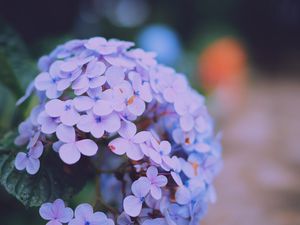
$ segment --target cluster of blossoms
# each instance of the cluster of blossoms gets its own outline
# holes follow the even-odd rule
[[[218,136],[214,136],[214,124],[207,111],[203,97],[190,87],[184,75],[177,73],[171,68],[158,64],[155,59],[155,54],[145,52],[141,49],[132,49],[133,43],[116,40],[107,40],[98,36],[87,40],[74,40],[57,47],[54,51],[40,59],[38,65],[41,72],[27,90],[27,97],[35,90],[41,103],[32,110],[30,117],[19,125],[19,135],[14,142],[18,145],[27,145],[28,153],[21,152],[16,156],[15,165],[18,170],[25,170],[32,175],[38,172],[43,151],[53,149],[64,163],[71,165],[76,163],[83,157],[92,157],[98,153],[109,154],[103,162],[96,164],[98,169],[116,167],[118,160],[108,160],[114,155],[121,156],[122,178],[113,178],[113,174],[101,174],[100,178],[106,180],[99,185],[108,202],[113,202],[120,214],[114,221],[109,219],[101,212],[93,214],[91,206],[84,204],[77,207],[74,220],[72,210],[68,208],[59,200],[42,206],[41,211],[42,217],[49,220],[58,220],[57,224],[66,223],[79,225],[90,224],[114,224],[125,225],[133,224],[152,225],[198,225],[206,210],[207,203],[214,200],[213,178],[219,171],[221,163],[221,149]],[[108,211],[108,217],[115,217]],[[92,220],[103,221],[96,223],[92,223]],[[110,193],[117,187],[116,193]]]

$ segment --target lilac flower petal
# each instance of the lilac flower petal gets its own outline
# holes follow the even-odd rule
[[[139,92],[140,90],[140,95],[141,99],[142,99],[147,102],[149,102],[147,103],[151,102],[153,97],[152,96],[151,89],[149,83],[145,83],[140,87]]]
[[[60,141],[57,141],[52,144],[52,148],[55,152],[59,152],[60,147],[61,147],[64,143]]]
[[[87,218],[91,217],[93,214],[93,209],[89,204],[85,203],[83,203],[76,207],[75,212],[75,218],[78,219],[82,219],[83,221]]]
[[[18,106],[20,105],[28,99],[35,89],[34,83],[32,80],[26,89],[24,96],[23,96],[17,100],[16,105]]]
[[[183,116],[180,118],[180,122],[181,128],[185,131],[189,131],[193,128],[194,124],[194,120],[192,116],[187,114],[188,115]]]
[[[151,187],[150,192],[153,198],[157,200],[161,199],[162,195],[162,193],[161,188],[158,187],[154,185],[151,185]]]
[[[147,170],[146,174],[150,181],[154,181],[154,180],[157,176],[158,175],[158,171],[156,167],[154,166],[150,166]]]
[[[53,86],[49,87],[46,91],[46,96],[50,99],[55,99],[61,96],[62,94],[62,92],[57,90],[56,87]]]
[[[138,133],[132,138],[132,140],[134,143],[138,143],[138,144],[147,141],[145,140],[149,140],[151,136],[151,133],[147,131],[142,131]]]
[[[129,121],[122,121],[121,126],[118,132],[120,135],[121,136],[128,139],[133,137],[135,135],[137,128],[136,130],[136,125],[133,123]]]
[[[46,220],[52,220],[54,217],[52,209],[52,204],[50,203],[45,203],[43,204],[42,204],[39,210],[39,213],[42,218]]]
[[[58,99],[53,99],[46,103],[45,108],[45,110],[49,116],[54,117],[58,117],[63,113],[65,104],[64,103],[64,102]]]
[[[49,88],[51,84],[51,78],[49,74],[50,73],[44,72],[40,73],[35,79],[35,80],[34,84],[37,90],[43,91]]]
[[[171,175],[173,179],[178,186],[182,186],[183,184],[181,179],[179,175],[176,173],[172,171],[171,170]]]
[[[80,160],[81,155],[75,144],[76,143],[69,143],[61,146],[59,150],[59,155],[62,160],[67,164],[73,164]]]
[[[41,112],[43,113],[40,113],[37,120],[40,125],[41,123],[41,131],[46,134],[51,134],[55,132],[58,124],[57,123],[54,118],[49,117],[46,112]]]
[[[68,88],[71,84],[71,80],[69,79],[62,79],[58,81],[57,84],[57,90],[59,91],[63,91]]]
[[[81,153],[82,154],[88,156],[92,156],[96,154],[98,150],[98,148],[97,144],[93,141],[89,139],[84,139],[76,142],[76,146]]]
[[[91,97],[85,96],[79,96],[75,98],[74,98],[73,102],[74,106],[79,112],[86,111],[90,109],[94,106],[95,103],[94,103],[93,99],[89,98]]]
[[[153,149],[148,152],[149,154],[149,156],[151,159],[152,160],[156,163],[159,164],[161,164],[162,160],[161,156],[158,152]]]
[[[189,190],[184,186],[182,186],[178,188],[175,195],[175,200],[176,198],[177,203],[184,205],[189,203],[191,200],[191,194]]]
[[[102,76],[98,76],[100,77],[97,77],[90,79],[89,83],[89,87],[92,88],[96,88],[102,86],[106,81],[106,77]]]
[[[42,155],[44,146],[43,145],[41,141],[37,141],[37,143],[32,147],[30,149],[28,155],[29,153],[30,157],[37,159]]]
[[[64,62],[60,65],[60,69],[64,72],[71,72],[75,70],[77,67],[78,69],[78,62],[74,60],[70,61],[66,61]]]
[[[28,158],[26,154],[26,153],[23,152],[19,152],[16,157],[15,162],[15,166],[17,170],[24,170],[26,167],[27,161],[28,163]]]
[[[56,131],[56,135],[60,141],[67,143],[70,143],[75,141],[75,129],[73,127],[64,125],[62,124],[61,124],[57,127]]]
[[[79,77],[73,82],[72,87],[74,89],[80,89],[87,88],[89,85],[89,81],[87,77],[85,76],[81,76]]]
[[[134,144],[131,144],[130,147],[131,148],[127,150],[126,153],[129,158],[133,160],[141,160],[144,156],[143,152],[141,150],[138,146],[139,145]]]
[[[26,171],[30,174],[32,175],[36,174],[40,167],[40,161],[38,159],[30,158],[29,158],[26,165]]]
[[[96,77],[101,75],[105,73],[106,68],[105,64],[102,62],[92,61],[94,62],[90,62],[87,67],[86,72],[87,76],[90,78]]]
[[[149,180],[145,177],[140,177],[138,180],[134,181],[131,187],[131,189],[134,195],[139,198],[142,197],[144,197],[149,193],[151,184]]]
[[[92,135],[96,138],[100,138],[104,135],[105,131],[100,124],[100,127],[99,125],[97,126],[94,125],[91,129],[90,131]]]
[[[80,118],[79,122],[77,124],[78,129],[80,129],[82,131],[86,132],[90,132],[92,129],[94,124],[94,120],[95,120],[93,115],[87,114],[89,115],[82,115]]]
[[[127,140],[123,138],[117,138],[113,140],[109,143],[108,147],[109,145],[110,150],[114,153],[118,155],[123,155],[126,151],[130,151],[131,146],[128,140]]]
[[[132,195],[125,197],[123,204],[124,210],[129,216],[134,217],[138,216],[140,214],[142,207],[142,203],[139,198],[136,197]]]
[[[118,131],[121,126],[121,122],[119,116],[115,113],[113,113],[107,116],[104,116],[102,119],[102,125],[106,131],[111,133],[114,132]]]
[[[164,153],[165,154],[169,154],[171,151],[171,144],[167,141],[161,141],[160,145],[159,143],[159,147]]]
[[[142,115],[145,110],[145,105],[144,101],[139,98],[140,97],[132,96],[128,101],[128,105],[127,107],[130,112],[135,115],[138,116]]]
[[[124,70],[120,67],[115,66],[111,66],[106,70],[105,74],[107,81],[108,84],[112,87],[114,87],[119,84],[123,81],[125,77]]]
[[[50,221],[45,225],[62,225],[62,223],[56,220],[52,220]]]
[[[72,108],[68,111],[63,112],[60,118],[62,123],[68,126],[72,126],[76,124],[79,120],[80,118],[80,114],[73,108]]]
[[[97,101],[93,109],[93,111],[96,115],[103,116],[110,114],[113,110],[110,103],[108,101],[100,100],[98,101]]]

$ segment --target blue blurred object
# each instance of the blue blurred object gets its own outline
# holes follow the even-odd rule
[[[158,25],[152,25],[148,26],[141,31],[138,36],[137,40],[138,46],[148,51],[155,51],[158,55],[157,57],[159,62],[164,64],[171,65],[171,66],[175,64],[181,56],[182,50],[180,42],[176,32],[169,27],[165,25],[161,25],[157,24]]]

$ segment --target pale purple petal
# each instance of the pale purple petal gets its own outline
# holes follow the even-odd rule
[[[175,195],[175,200],[176,198],[177,203],[184,205],[189,203],[191,200],[191,194],[189,190],[184,186],[182,186],[178,188]]]
[[[126,151],[130,151],[131,145],[129,141],[123,138],[117,138],[113,140],[112,140],[109,144],[108,146],[112,152],[118,155],[123,155]]]
[[[98,148],[97,144],[93,141],[89,139],[84,139],[76,142],[76,146],[81,153],[82,154],[88,156],[92,156],[96,154],[98,150]]]
[[[118,132],[120,135],[121,136],[128,139],[132,138],[135,134],[137,129],[136,130],[136,125],[133,123],[129,121],[122,121],[121,123],[121,127]]]
[[[91,78],[89,81],[89,87],[92,88],[96,88],[102,86],[106,81],[106,77],[104,76],[98,76],[100,77]]]
[[[28,153],[28,155],[32,158],[36,159],[40,158],[41,154],[42,156],[44,146],[43,145],[41,141],[37,141],[37,143],[32,147],[30,149]]]
[[[58,99],[53,99],[46,103],[45,108],[46,113],[50,116],[53,117],[58,117],[64,112],[64,108],[65,104],[64,102]]]
[[[93,61],[89,63],[86,70],[86,75],[91,78],[96,77],[101,75],[105,73],[106,68],[105,64],[103,62]]]
[[[56,131],[56,135],[60,141],[67,143],[75,142],[75,131],[74,127],[68,126],[61,124],[57,127]]]
[[[158,187],[154,185],[151,185],[151,187],[150,192],[153,198],[157,200],[161,199],[162,195],[162,193],[161,188]]]
[[[62,123],[68,126],[72,126],[76,124],[79,120],[80,118],[80,114],[72,107],[70,110],[66,111],[63,112],[60,118]]]
[[[139,89],[140,94],[139,92],[139,94],[140,98],[147,102],[151,102],[153,97],[152,96],[151,89],[149,83],[144,83]]]
[[[82,131],[86,132],[90,132],[94,124],[95,119],[93,115],[89,114],[85,115],[82,115],[80,118],[78,123],[77,124],[78,129],[80,129]]]
[[[139,198],[136,197],[132,195],[125,197],[123,204],[124,211],[130,216],[135,217],[139,215],[141,211],[142,207],[142,203]]]
[[[154,182],[155,185],[159,187],[163,187],[166,186],[166,185],[168,181],[166,177],[162,175],[158,175],[160,176],[157,176]]]
[[[139,146],[136,144],[131,143],[130,145],[130,149],[127,150],[126,153],[129,158],[133,160],[141,160],[144,156],[144,155]]]
[[[47,89],[46,92],[46,96],[50,99],[55,99],[61,96],[62,95],[62,91],[58,91],[54,85],[53,85]]]
[[[29,158],[26,165],[26,170],[29,174],[34,175],[32,174],[36,174],[40,167],[40,161],[38,159],[30,158]]]
[[[62,79],[57,82],[57,90],[59,91],[63,91],[68,88],[71,84],[71,80],[67,78],[68,79]]]
[[[73,83],[72,85],[72,89],[81,89],[88,88],[89,84],[89,81],[87,77],[82,75],[83,76],[78,77]]]
[[[158,174],[158,171],[156,167],[152,166],[150,166],[147,170],[146,174],[148,178],[150,181],[150,182],[154,181]]]
[[[75,98],[74,98],[73,102],[75,109],[79,111],[79,112],[86,111],[90,109],[94,106],[95,102],[90,97],[86,96],[79,96]]]
[[[75,212],[75,218],[78,219],[85,220],[87,218],[91,217],[93,214],[93,210],[92,206],[88,205],[90,204],[84,203],[76,207]]]
[[[138,133],[132,138],[132,140],[134,143],[138,143],[139,144],[144,142],[150,139],[151,135],[152,134],[148,131],[142,131]]]
[[[46,134],[51,134],[55,132],[58,124],[56,121],[56,118],[49,117],[46,112],[41,112],[43,113],[40,113],[37,120],[38,122],[41,126],[41,131]]]
[[[39,210],[39,213],[42,218],[46,220],[50,220],[54,219],[54,215],[52,209],[52,203],[45,203],[43,204],[42,204]]]
[[[121,122],[119,116],[115,113],[113,113],[107,116],[103,116],[102,119],[101,123],[104,128],[106,131],[111,133],[114,132],[118,131],[121,126]]]
[[[24,170],[26,167],[28,161],[28,157],[27,157],[26,153],[23,152],[19,152],[16,157],[15,162],[15,166],[17,170]]]
[[[69,144],[65,144],[60,147],[59,152],[60,158],[67,164],[73,164],[79,161],[81,155],[75,144],[76,143],[67,143]]]
[[[35,79],[35,83],[34,83],[37,90],[43,91],[47,89],[51,86],[51,78],[49,74],[50,73],[44,72],[42,73],[40,73]]]
[[[149,193],[151,184],[149,180],[145,177],[140,177],[139,179],[133,182],[131,188],[132,192],[135,196],[139,198],[144,197]]]
[[[130,112],[135,115],[138,116],[142,115],[145,110],[145,102],[138,97],[134,96],[133,96],[128,100],[127,105],[127,107]]]
[[[191,115],[187,114],[181,117],[180,118],[180,122],[181,128],[185,131],[189,131],[193,128],[194,124],[194,119]]]
[[[107,81],[108,84],[112,87],[113,87],[119,84],[124,80],[125,76],[124,70],[120,67],[115,66],[111,66],[106,70],[105,74]]]
[[[113,110],[110,103],[107,101],[102,100],[98,100],[95,105],[93,109],[93,111],[96,115],[103,116],[110,114]]]

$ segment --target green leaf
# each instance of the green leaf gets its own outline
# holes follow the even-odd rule
[[[16,155],[19,150],[13,143],[14,138],[16,135],[11,132],[4,137],[0,142],[0,183],[5,187],[6,191],[14,196],[26,206],[29,207],[40,206],[42,203],[52,201],[58,198],[61,198],[67,201],[82,189],[91,175],[92,175],[88,166],[89,162],[85,159],[82,160],[74,166],[69,166],[65,164],[60,160],[55,152],[50,149],[46,149],[46,153],[41,159],[41,167],[39,171],[36,175],[30,175],[23,171],[16,170],[14,166],[14,160]]]
[[[37,69],[32,60],[29,54],[23,41],[16,32],[2,21],[0,21],[0,82],[14,94],[17,98],[21,97],[24,93],[25,86],[27,85],[32,78],[36,75]]]

